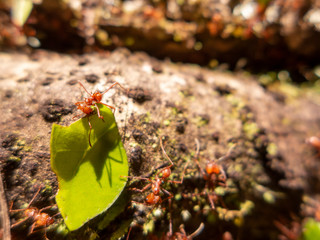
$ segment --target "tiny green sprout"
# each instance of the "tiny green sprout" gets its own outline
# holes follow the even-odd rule
[[[176,201],[180,201],[182,199],[182,195],[178,193],[178,194],[175,195],[174,198]]]
[[[254,207],[255,206],[253,202],[249,200],[245,201],[245,202],[240,204],[240,211],[244,216],[250,214],[250,213]]]
[[[195,212],[199,212],[201,208],[200,207],[199,205],[194,205],[193,210]]]
[[[166,119],[168,120],[164,120],[163,124],[166,126],[169,126],[170,124],[170,120]]]
[[[207,203],[203,208],[203,213],[204,215],[208,215],[212,209]]]
[[[267,147],[267,151],[269,155],[270,154],[272,156],[276,156],[276,155],[278,151],[277,145],[274,143],[269,143]]]
[[[163,215],[163,213],[161,209],[162,208],[158,208],[153,210],[153,215],[156,219],[160,219]]]
[[[143,234],[146,235],[149,233],[153,232],[155,227],[154,222],[151,218],[150,220],[143,225]]]
[[[62,222],[61,222],[56,229],[56,234],[61,236],[61,238],[62,238],[70,233],[69,232],[69,231],[66,225]]]
[[[215,188],[214,191],[218,196],[224,196],[226,192],[225,188],[221,186],[219,186]]]

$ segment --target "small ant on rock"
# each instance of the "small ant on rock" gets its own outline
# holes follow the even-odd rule
[[[171,169],[174,165],[172,161],[167,154],[164,149],[163,144],[161,138],[160,139],[160,145],[163,153],[170,163],[170,165],[161,169],[160,170],[157,174],[154,179],[147,178],[135,176],[122,176],[120,177],[125,177],[127,178],[145,180],[150,182],[145,187],[141,189],[133,188],[129,189],[131,190],[139,192],[144,192],[149,189],[151,188],[151,193],[148,194],[146,198],[145,203],[148,205],[152,205],[157,206],[155,205],[160,204],[164,201],[159,194],[162,192],[169,196],[164,200],[168,200],[173,197],[173,194],[169,192],[160,185],[162,185],[167,182],[179,184],[183,184],[184,173],[188,165],[187,163],[185,167],[181,177],[181,180],[179,181],[168,180],[171,174]]]
[[[195,161],[198,166],[200,171],[203,178],[206,182],[204,190],[199,194],[192,194],[193,196],[196,195],[204,195],[208,198],[210,205],[212,209],[216,209],[215,208],[214,202],[218,200],[218,196],[215,194],[214,189],[215,189],[217,185],[226,186],[226,180],[227,178],[225,173],[222,167],[216,163],[225,159],[229,156],[231,151],[233,147],[229,150],[227,154],[216,161],[210,161],[206,164],[205,169],[205,170],[201,167],[199,161],[198,161],[200,149],[200,144],[198,139],[195,139],[195,140],[197,147]],[[189,195],[185,194],[183,195],[186,197]]]
[[[316,148],[318,152],[318,156],[320,156],[320,138],[315,136],[313,136],[309,138],[306,140],[306,144],[307,143],[311,145],[315,148]]]
[[[154,179],[147,178],[135,176],[119,176],[126,178],[144,180],[150,182],[146,186],[141,189],[135,188],[131,188],[130,190],[142,193],[151,188],[151,192],[147,195],[144,203],[132,201],[134,203],[143,204],[153,206],[149,213],[157,206],[166,200],[169,200],[169,205],[171,209],[171,198],[173,198],[173,194],[168,191],[161,186],[168,182],[172,183],[181,184],[183,183],[184,176],[186,168],[187,168],[188,164],[186,164],[182,173],[180,181],[169,180],[171,173],[171,169],[174,165],[172,161],[169,157],[165,151],[163,145],[161,137],[160,139],[160,145],[163,153],[166,158],[170,163],[170,165],[159,170]],[[161,192],[167,195],[168,198],[162,199]],[[170,232],[172,236],[172,224],[170,220]],[[127,239],[129,239],[129,235],[131,231],[132,227],[131,226],[128,232]]]
[[[19,209],[13,210],[11,209],[13,204],[13,201],[11,204],[9,212],[12,213],[24,211],[24,214],[25,218],[11,225],[11,228],[14,228],[31,219],[33,223],[30,228],[28,234],[29,235],[40,230],[44,227],[44,236],[46,240],[48,240],[47,236],[46,235],[46,230],[48,226],[53,224],[54,222],[54,216],[50,217],[48,214],[43,212],[44,211],[48,209],[52,208],[52,206],[44,207],[46,208],[39,209],[35,207],[30,207],[32,203],[35,199],[39,193],[41,189],[41,187],[40,187],[28,205],[25,209]]]
[[[101,93],[102,92],[96,91],[92,94],[87,90],[81,82],[78,82],[80,85],[90,97],[84,99],[84,101],[80,101],[75,103],[75,104],[79,110],[80,110],[84,113],[88,120],[89,128],[90,126],[89,135],[89,143],[90,147],[92,147],[91,143],[90,138],[92,127],[91,123],[89,119],[89,116],[93,114],[95,109],[96,109],[99,118],[103,120],[103,116],[100,113],[100,112],[99,108],[97,104],[99,103],[104,105],[110,108],[113,112],[115,111],[115,107],[109,105],[102,102],[101,102],[103,95],[115,86],[117,85],[121,87],[125,92],[128,92],[120,83],[116,82],[111,85],[111,86]]]

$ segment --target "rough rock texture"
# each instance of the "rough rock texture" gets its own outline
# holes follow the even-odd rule
[[[22,203],[28,203],[37,189],[36,185],[40,183],[48,187],[41,199],[47,204],[52,201],[58,187],[55,176],[50,167],[50,155],[49,144],[52,121],[66,126],[74,121],[72,117],[78,114],[73,104],[87,96],[76,82],[81,81],[89,91],[106,89],[112,82],[117,81],[129,90],[128,95],[115,87],[104,95],[104,102],[116,107],[116,118],[131,164],[131,175],[147,175],[164,163],[157,144],[159,136],[166,136],[169,141],[166,149],[175,162],[174,173],[177,174],[185,159],[191,159],[190,171],[196,174],[199,170],[191,157],[195,151],[195,138],[200,140],[200,164],[205,165],[206,159],[213,160],[225,155],[230,149],[230,144],[235,144],[229,157],[220,163],[236,192],[236,200],[231,204],[226,201],[226,209],[237,211],[240,203],[249,200],[255,204],[254,210],[248,215],[241,213],[242,224],[233,224],[227,216],[218,211],[220,220],[225,222],[214,232],[210,231],[210,220],[199,239],[207,239],[211,236],[220,237],[230,231],[235,239],[276,239],[278,232],[272,221],[285,217],[290,220],[290,211],[300,216],[299,208],[304,194],[319,191],[319,185],[309,185],[311,181],[316,182],[319,178],[319,166],[311,147],[304,141],[309,137],[320,132],[320,98],[311,92],[301,91],[297,94],[291,94],[294,87],[287,87],[292,91],[269,90],[261,87],[253,77],[242,74],[235,75],[230,73],[210,70],[187,64],[174,64],[168,61],[158,61],[142,53],[131,53],[125,49],[120,49],[114,52],[77,56],[63,55],[39,50],[30,56],[17,53],[0,53],[0,104],[1,126],[0,167],[8,202],[13,201],[15,208],[20,208]],[[195,191],[194,183],[173,189],[174,193]],[[192,212],[193,206],[187,203],[181,209],[187,209],[194,215],[198,222],[205,221],[197,212]],[[186,230],[189,234],[199,225],[192,227],[186,223]],[[182,221],[174,220],[174,229],[178,229]],[[168,231],[168,225],[163,223],[160,231]],[[238,228],[245,229],[246,235],[242,235]],[[186,179],[192,183],[194,174]],[[181,213],[174,210],[173,218]],[[238,219],[231,214],[231,219]]]

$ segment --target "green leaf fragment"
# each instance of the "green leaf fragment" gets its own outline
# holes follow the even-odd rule
[[[20,27],[24,25],[24,24],[27,20],[31,12],[33,7],[33,3],[32,0],[13,0],[12,5],[11,16],[12,14],[12,20],[16,25],[20,26]]]
[[[97,113],[89,117],[92,126],[91,137],[92,148],[89,145],[89,129],[88,118],[83,118],[70,125],[69,127],[65,127],[55,124],[53,125],[51,137],[51,165],[53,170],[56,174],[59,182],[59,190],[56,199],[57,204],[68,228],[72,231],[77,229],[91,219],[110,208],[114,203],[123,190],[126,184],[127,179],[119,179],[121,175],[128,176],[128,165],[126,153],[122,143],[112,111],[108,108],[98,103],[101,114],[105,120],[98,119]]]

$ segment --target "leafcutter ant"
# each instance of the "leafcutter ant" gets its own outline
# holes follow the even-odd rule
[[[171,173],[171,169],[174,165],[172,161],[165,151],[163,145],[161,137],[160,139],[160,146],[165,157],[170,163],[170,165],[165,167],[161,168],[153,179],[149,178],[134,176],[120,176],[126,178],[144,180],[150,182],[146,186],[141,189],[135,188],[131,188],[130,190],[142,193],[151,188],[151,192],[146,196],[144,203],[132,201],[134,203],[143,204],[153,206],[149,213],[157,206],[163,202],[169,199],[169,207],[171,207],[171,199],[174,195],[162,187],[164,183],[171,183],[182,184],[183,182],[185,171],[188,165],[186,164],[182,173],[180,181],[169,180]],[[168,196],[164,199],[162,199],[162,193]],[[128,231],[127,240],[131,231],[132,226]],[[172,234],[171,227],[171,220],[170,223],[170,231]]]
[[[87,117],[90,130],[89,131],[89,144],[91,148],[92,146],[90,139],[92,129],[92,125],[89,118],[93,113],[94,115],[95,108],[96,110],[99,118],[103,120],[103,116],[101,115],[100,110],[97,104],[99,103],[104,105],[110,108],[114,113],[115,109],[116,108],[112,106],[101,102],[103,95],[115,86],[117,85],[127,92],[127,91],[120,83],[116,82],[111,85],[111,86],[101,93],[102,92],[96,91],[92,94],[87,90],[81,82],[79,82],[80,85],[85,91],[89,96],[89,97],[84,99],[84,101],[80,101],[75,103],[77,107],[77,109],[81,110],[85,115]]]
[[[214,202],[218,200],[218,196],[215,194],[214,190],[217,185],[226,186],[226,175],[223,169],[217,162],[221,161],[225,159],[229,156],[231,151],[233,147],[229,150],[227,154],[216,161],[210,161],[206,164],[205,169],[205,170],[201,167],[199,161],[198,162],[200,148],[200,144],[198,139],[195,139],[197,147],[195,158],[195,161],[198,166],[200,171],[203,178],[206,182],[204,189],[200,194],[191,194],[194,195],[203,195],[207,196],[209,202],[212,209],[216,209],[215,208]],[[185,193],[184,196],[188,196]]]
[[[33,223],[29,229],[28,235],[30,235],[35,232],[39,231],[44,228],[44,236],[46,240],[48,240],[48,239],[46,235],[46,228],[54,223],[54,216],[51,217],[49,214],[42,212],[49,209],[53,207],[52,206],[44,207],[46,208],[39,209],[35,207],[30,207],[33,202],[39,193],[41,189],[41,187],[40,187],[28,205],[25,209],[20,209],[12,210],[12,202],[10,209],[10,213],[21,212],[23,211],[24,213],[25,218],[11,225],[11,228],[14,228],[20,225],[28,220],[32,220]]]
[[[147,178],[135,176],[122,176],[120,177],[125,177],[127,178],[145,180],[149,182],[146,186],[141,189],[135,188],[133,188],[129,189],[135,191],[140,192],[144,192],[149,189],[151,188],[151,192],[147,195],[145,202],[148,205],[155,205],[160,204],[164,201],[161,197],[161,192],[169,196],[165,199],[165,200],[169,199],[173,197],[172,193],[169,192],[161,186],[167,182],[179,184],[183,184],[184,173],[186,169],[188,164],[184,167],[184,170],[181,177],[181,180],[179,181],[168,180],[171,174],[171,169],[174,165],[172,161],[169,157],[165,151],[163,145],[161,137],[160,139],[160,145],[163,153],[166,158],[170,163],[170,165],[162,168],[159,171],[156,175],[154,179]]]

